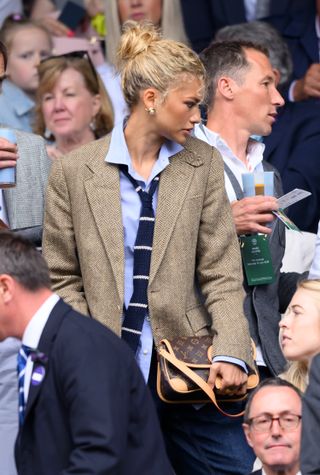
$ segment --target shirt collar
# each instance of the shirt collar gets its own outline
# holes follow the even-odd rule
[[[56,294],[52,294],[39,308],[33,316],[25,329],[22,340],[22,343],[30,347],[35,349],[37,348],[44,328],[46,324],[50,314],[53,308],[59,300],[59,296]]]
[[[219,134],[211,130],[201,123],[199,126],[197,126],[206,139],[206,141],[219,150],[222,155],[227,157],[232,160],[238,162],[240,161],[234,154],[225,141],[221,137]],[[247,150],[247,157],[250,164],[251,157],[261,157],[262,161],[263,153],[266,145],[253,139],[249,139]]]
[[[34,107],[35,103],[25,92],[10,81],[11,80],[5,79],[2,86],[5,94],[9,99],[12,106],[16,112],[18,116],[22,116],[30,112]]]
[[[138,173],[133,169],[129,152],[127,146],[124,134],[124,130],[126,121],[115,126],[112,132],[110,144],[105,160],[106,162],[121,165],[127,165],[129,173],[137,180],[144,181]],[[182,150],[183,146],[167,139],[161,147],[158,158],[153,168],[150,176],[148,182],[150,181],[166,167],[169,163],[169,158]]]

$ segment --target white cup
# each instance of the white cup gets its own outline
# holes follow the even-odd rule
[[[16,167],[8,167],[6,168],[0,169],[0,188],[10,188],[15,186],[16,184]],[[12,143],[17,144],[16,135],[14,131],[14,130],[7,128],[1,128],[0,126],[0,137],[4,138],[11,142]]]

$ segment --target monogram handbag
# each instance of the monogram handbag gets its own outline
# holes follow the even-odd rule
[[[247,394],[243,396],[229,396],[216,394],[207,383],[210,369],[212,362],[213,348],[211,336],[202,336],[198,337],[180,337],[170,340],[165,339],[161,340],[158,350],[157,385],[157,392],[161,400],[168,403],[205,403],[212,402],[222,414],[232,417],[239,417],[244,413],[230,414],[226,412],[220,407],[219,402],[225,402],[240,401],[246,398],[248,393],[258,385],[259,381],[258,373],[256,368],[248,375],[247,388]],[[252,340],[252,352],[255,360],[256,352],[254,342]],[[219,381],[217,377],[216,386],[219,390]]]

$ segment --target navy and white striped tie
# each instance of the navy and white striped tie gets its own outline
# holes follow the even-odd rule
[[[19,350],[17,366],[18,376],[19,400],[19,422],[20,426],[23,424],[25,411],[25,405],[24,389],[25,373],[27,361],[28,357],[33,350],[33,349],[25,345],[22,345]]]
[[[141,210],[137,235],[134,247],[133,286],[133,293],[127,309],[125,309],[125,314],[122,326],[122,338],[128,343],[132,350],[136,353],[139,343],[142,331],[143,323],[148,310],[148,299],[147,294],[154,230],[155,218],[152,203],[152,199],[159,182],[159,176],[154,177],[150,185],[149,192],[145,192],[137,182],[128,172],[126,167],[121,167],[122,171],[125,175],[132,183],[141,200]]]

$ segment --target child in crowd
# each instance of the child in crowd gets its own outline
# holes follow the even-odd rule
[[[50,55],[52,48],[52,42],[50,34],[42,25],[30,20],[24,18],[19,14],[15,14],[6,19],[0,31],[0,39],[5,44],[8,49],[8,57],[7,76],[2,85],[2,90],[0,96],[0,123],[14,128],[31,132],[32,128],[34,108],[35,103],[34,98],[39,81],[37,67],[42,59]]]

